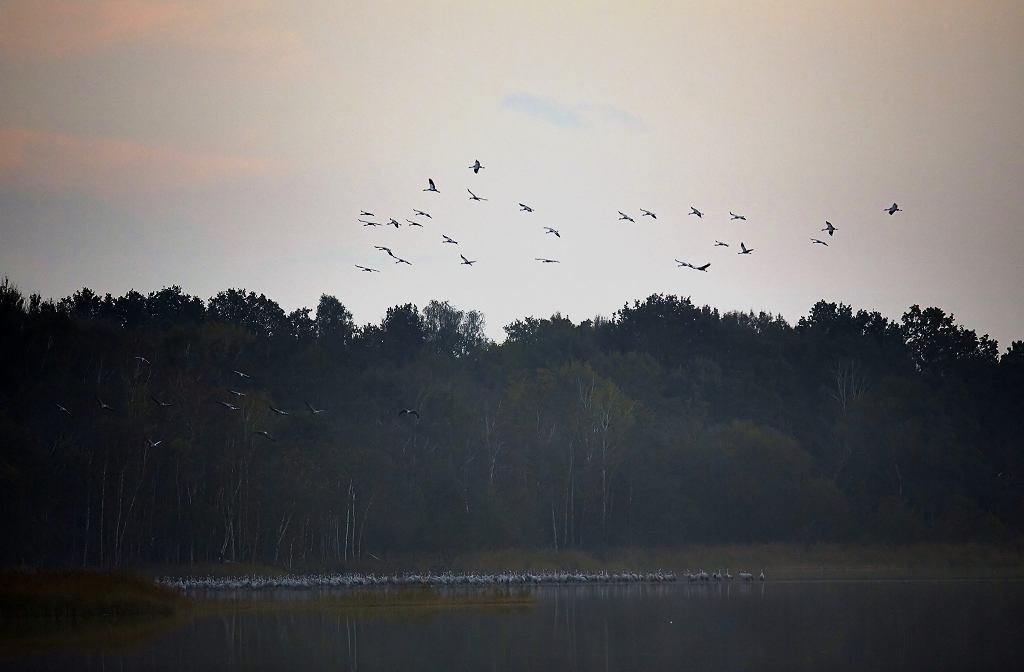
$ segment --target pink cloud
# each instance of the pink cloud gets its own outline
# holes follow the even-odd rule
[[[155,193],[201,189],[236,180],[253,178],[268,173],[272,167],[271,158],[264,156],[238,156],[190,153],[171,145],[154,145],[116,138],[91,138],[65,134],[44,133],[23,128],[0,128],[0,182],[23,188],[49,190],[70,190],[101,194]]]

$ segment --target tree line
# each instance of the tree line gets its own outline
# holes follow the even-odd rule
[[[900,320],[822,300],[794,325],[768,313],[721,312],[676,296],[656,295],[623,307],[608,319],[524,318],[506,326],[502,344],[485,338],[483,315],[439,302],[391,307],[379,324],[356,325],[341,300],[324,294],[315,308],[287,312],[265,295],[230,288],[205,301],[175,287],[114,297],[84,289],[55,302],[25,293],[5,279],[0,293],[0,562],[51,566],[125,566],[149,563],[257,562],[285,568],[338,565],[410,553],[506,548],[585,548],[772,541],[1003,541],[1020,536],[1024,510],[1024,342],[1016,341],[1001,356],[996,342],[962,326],[940,308],[909,307]]]

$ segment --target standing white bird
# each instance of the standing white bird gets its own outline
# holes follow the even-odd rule
[[[551,233],[555,235],[560,238],[560,234],[559,231],[554,229],[550,227],[542,227],[545,229],[546,233]]]
[[[475,174],[476,174],[480,171],[479,170],[484,168],[485,167],[480,164],[479,160],[475,160],[474,165],[473,165],[468,168],[472,169]]]
[[[521,211],[532,212],[533,212],[533,208],[529,206],[522,203],[519,203]]]
[[[833,235],[834,231],[839,230],[830,222],[826,220],[826,228],[820,230],[827,232],[831,236]]]
[[[467,189],[470,195],[470,199],[468,200],[482,201],[486,201],[489,199],[479,197],[474,194],[471,190]]]
[[[891,206],[885,209],[891,217],[895,212],[903,211],[902,209],[898,208],[897,204],[894,202]]]
[[[460,254],[460,256],[462,260],[461,265],[470,265],[470,266],[476,263],[476,260],[468,260],[465,256]]]
[[[432,179],[428,178],[428,184],[429,184],[428,188],[423,190],[424,191],[429,191],[433,192],[440,193],[436,188]]]
[[[732,220],[746,220],[746,217],[743,215],[738,215],[730,211],[731,218],[730,222]]]
[[[748,254],[752,253],[753,249],[753,248],[747,249],[742,241],[741,243],[741,252],[737,253],[739,254]]]
[[[618,214],[620,214],[620,220],[627,220],[631,222],[635,223],[635,220],[621,211],[618,211]]]
[[[653,218],[651,219],[656,219],[656,217],[655,213],[645,210],[641,208],[640,210],[642,214],[641,216],[649,216]]]

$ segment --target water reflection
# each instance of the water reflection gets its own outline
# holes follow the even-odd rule
[[[482,609],[412,610],[399,617],[369,610],[324,612],[293,610],[236,613],[196,621],[135,651],[96,651],[76,656],[44,656],[0,663],[13,669],[236,670],[544,670],[919,669],[1024,669],[1020,640],[1024,626],[1024,582],[862,582],[771,582],[766,584],[545,586],[535,589],[538,605],[528,609],[492,610]]]

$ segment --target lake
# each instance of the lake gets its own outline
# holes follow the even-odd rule
[[[769,581],[765,583],[545,586],[531,589],[538,599],[533,607],[505,609],[475,608],[391,611],[368,609],[357,612],[291,610],[230,613],[196,620],[133,648],[0,660],[3,669],[64,670],[562,670],[909,670],[1024,670],[1024,581],[929,581]]]

